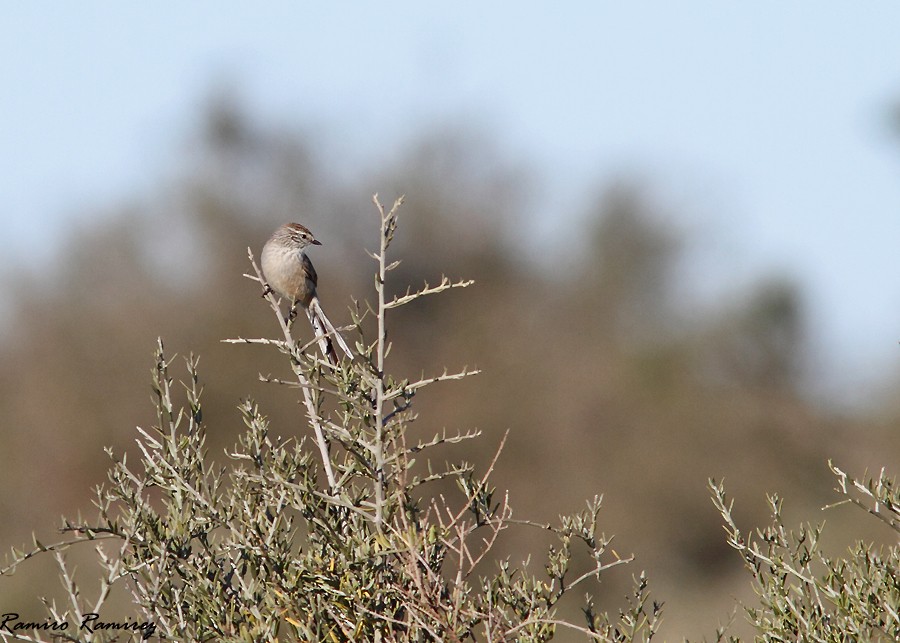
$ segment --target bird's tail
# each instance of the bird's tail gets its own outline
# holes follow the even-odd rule
[[[324,313],[317,297],[313,297],[309,304],[307,311],[310,322],[315,333],[322,353],[332,365],[337,365],[339,361],[334,346],[335,341],[347,357],[352,360],[353,354],[346,342]]]

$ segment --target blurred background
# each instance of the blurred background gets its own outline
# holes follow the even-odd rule
[[[419,399],[421,433],[478,427],[486,437],[446,455],[486,465],[506,429],[511,433],[496,473],[518,516],[550,521],[604,493],[603,529],[635,564],[611,572],[598,602],[614,612],[633,575],[646,569],[654,598],[666,602],[661,640],[708,636],[753,594],[738,555],[729,549],[705,487],[707,477],[725,478],[745,529],[766,523],[765,492],[784,494],[789,520],[827,521],[838,552],[856,537],[891,539],[889,532],[867,531],[854,511],[820,508],[835,499],[827,458],[852,472],[895,465],[900,313],[900,38],[900,5],[693,3],[519,3],[514,7],[462,1],[450,11],[426,3],[225,5],[209,2],[146,5],[20,3],[0,8],[0,213],[6,242],[0,261],[0,545],[23,546],[33,533],[53,541],[60,514],[92,516],[91,488],[105,480],[107,445],[118,453],[134,451],[135,426],[153,424],[149,379],[155,337],[162,336],[170,353],[200,353],[211,455],[220,461],[242,427],[236,405],[245,396],[258,399],[280,434],[298,432],[296,399],[256,380],[258,372],[280,374],[285,364],[258,347],[224,345],[220,338],[278,334],[274,321],[247,272],[246,247],[257,251],[278,223],[305,222],[325,245],[312,251],[324,304],[333,320],[347,323],[349,297],[369,297],[377,220],[370,197],[407,195],[395,256],[403,259],[396,287],[449,276],[475,278],[476,287],[428,299],[395,314],[393,370],[413,376],[468,364],[484,371],[475,378],[430,389]],[[54,570],[36,563],[0,586],[0,608],[39,616],[38,596],[56,592]],[[517,561],[543,543],[528,532],[509,535],[504,549]]]

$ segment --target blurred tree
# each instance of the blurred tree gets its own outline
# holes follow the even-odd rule
[[[779,392],[795,393],[800,382],[807,348],[804,344],[806,335],[800,294],[796,285],[782,277],[761,282],[739,305],[738,309],[724,314],[717,327],[713,327],[707,340],[708,351],[718,362],[717,376],[723,381],[731,381],[739,385]]]
[[[577,295],[588,308],[589,317],[599,332],[608,337],[614,337],[616,342],[648,342],[655,335],[668,332],[672,327],[670,296],[673,290],[674,265],[679,253],[680,243],[675,232],[658,220],[643,201],[640,187],[620,182],[610,188],[597,200],[588,217],[593,223],[592,246],[585,267],[585,280],[577,283],[587,286]]]

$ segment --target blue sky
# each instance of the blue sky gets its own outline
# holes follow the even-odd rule
[[[377,3],[220,3],[6,2],[0,9],[0,215],[12,242],[0,262],[0,275],[15,263],[38,266],[67,232],[99,207],[151,189],[175,172],[200,106],[219,83],[236,88],[254,114],[325,131],[330,158],[365,163],[434,123],[470,121],[494,135],[510,154],[535,167],[544,183],[540,203],[550,244],[563,245],[578,237],[577,221],[560,221],[557,214],[577,206],[596,184],[627,174],[642,177],[686,228],[708,231],[707,260],[696,268],[716,298],[761,271],[786,271],[808,288],[824,383],[851,398],[896,369],[900,355],[900,138],[890,130],[889,109],[900,100],[900,4],[895,3],[663,2],[458,3],[385,2]]]

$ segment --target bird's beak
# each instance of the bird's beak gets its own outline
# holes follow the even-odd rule
[[[323,244],[319,241],[315,239],[314,238],[311,242],[312,245],[321,245]]]

